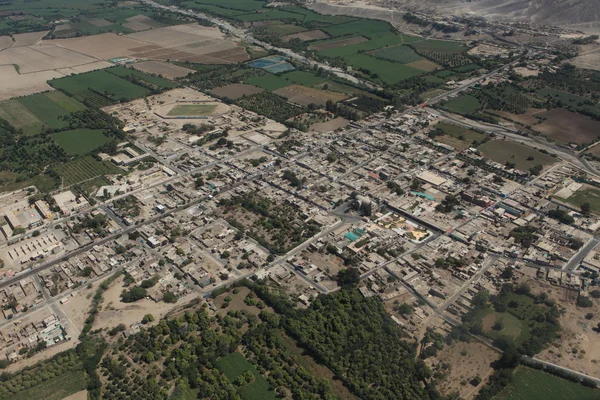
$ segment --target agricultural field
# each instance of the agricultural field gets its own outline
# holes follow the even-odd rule
[[[17,129],[21,129],[25,135],[35,135],[41,132],[43,122],[26,108],[22,103],[14,99],[12,100],[8,100],[0,103],[0,118],[4,119],[11,125]]]
[[[306,31],[298,33],[288,35],[284,37],[284,40],[287,41],[294,39],[298,39],[302,41],[307,41],[320,40],[329,38],[329,36],[324,32],[320,30],[313,30],[309,31]]]
[[[57,376],[27,390],[22,391],[17,394],[10,397],[10,400],[29,400],[34,399],[57,400],[61,400],[64,398],[85,388],[86,384],[85,376],[83,370],[73,370]]]
[[[417,53],[431,60],[436,63],[449,67],[458,67],[472,64],[472,60],[464,55],[468,48],[459,42],[432,40],[421,40],[419,41],[415,41],[409,44]],[[478,69],[477,64],[473,68]],[[469,72],[466,70],[464,71],[457,71],[460,72]]]
[[[573,143],[579,145],[593,142],[599,138],[600,126],[600,122],[589,117],[572,112],[564,108],[560,108],[536,114],[536,117],[544,120],[532,128],[537,131],[558,143],[564,144]]]
[[[452,146],[460,150],[463,150],[470,147],[475,147],[482,143],[487,137],[486,135],[472,130],[455,125],[443,122],[441,122],[434,127],[443,135],[436,135],[435,140],[442,143]]]
[[[169,80],[148,74],[131,68],[127,68],[122,66],[118,66],[105,70],[111,73],[120,77],[126,77],[141,81],[142,83],[149,84],[161,89],[171,89],[175,88],[179,86],[178,84]]]
[[[234,100],[236,100],[242,97],[260,93],[264,90],[261,88],[247,84],[234,83],[229,85],[215,88],[208,92],[218,97],[225,97]]]
[[[364,19],[358,20],[332,26],[324,29],[326,33],[333,37],[337,37],[356,34],[358,32],[370,39],[385,36],[391,34],[391,27],[389,23],[383,21]]]
[[[292,83],[279,76],[271,74],[268,74],[260,76],[254,77],[246,80],[246,83],[269,91],[276,90],[290,85]]]
[[[68,186],[103,175],[118,174],[124,173],[124,171],[108,161],[98,161],[94,158],[90,156],[85,156],[51,168],[58,174],[58,176],[64,179],[64,185]]]
[[[505,164],[507,162],[514,163],[519,170],[526,171],[530,168],[540,165],[545,166],[556,163],[558,159],[527,146],[508,140],[492,140],[478,147],[483,156],[501,164]],[[528,160],[531,156],[534,159]]]
[[[398,46],[388,47],[377,50],[372,53],[375,57],[403,64],[406,64],[421,60],[422,58],[409,46],[400,45]]]
[[[60,129],[66,127],[66,121],[61,118],[71,113],[65,109],[43,93],[19,98],[18,101],[40,120],[46,125],[53,129]]]
[[[94,150],[109,142],[109,138],[103,134],[102,130],[94,130],[85,128],[65,131],[52,134],[52,137],[57,143],[61,147],[66,151],[68,155],[81,155],[89,153]]]
[[[261,93],[240,98],[237,103],[240,106],[244,108],[261,114],[281,123],[304,112],[303,108],[292,105],[288,103],[280,97],[275,94],[268,92],[263,92]]]
[[[115,102],[123,100],[129,100],[142,97],[150,94],[150,90],[135,84],[106,70],[100,70],[92,72],[56,79],[49,82],[52,87],[65,91],[79,100],[85,100],[85,90],[90,90],[107,98]]]
[[[469,95],[460,95],[458,98],[452,99],[442,106],[443,108],[451,112],[458,114],[464,114],[466,115],[474,113],[479,110],[480,106],[480,102],[476,97]]]
[[[146,73],[156,75],[163,76],[168,79],[173,79],[180,78],[186,76],[194,70],[192,70],[165,62],[159,61],[143,61],[145,62],[140,62],[133,65],[133,68]]]
[[[277,398],[273,390],[263,376],[258,371],[255,366],[248,361],[240,352],[235,352],[227,356],[222,357],[215,361],[216,367],[227,377],[230,382],[234,382],[236,378],[248,371],[254,375],[254,380],[250,383],[242,386],[238,388],[238,392],[244,400],[268,400]]]
[[[379,79],[388,84],[394,84],[418,75],[422,74],[422,71],[400,64],[374,58],[364,54],[357,54],[343,58],[349,63],[349,64],[356,68],[367,70],[373,75],[370,76],[374,79]]]
[[[589,400],[595,400],[600,398],[600,391],[567,380],[536,369],[520,366],[514,372],[513,381],[500,393],[494,397],[494,400],[562,400],[566,399]]]
[[[293,83],[294,83],[306,86],[314,86],[324,82],[326,79],[316,75],[311,72],[305,71],[293,71],[281,75],[281,78],[285,79]]]

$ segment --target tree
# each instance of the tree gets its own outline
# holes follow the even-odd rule
[[[593,303],[588,297],[580,295],[578,299],[576,304],[578,307],[587,308],[593,306]]]
[[[596,298],[600,298],[600,290],[596,289],[590,292],[591,297]]]
[[[502,278],[506,280],[512,279],[514,274],[512,267],[508,266],[503,271],[501,275]]]
[[[582,214],[587,215],[589,215],[591,211],[591,206],[589,202],[582,203],[580,207]]]
[[[141,287],[135,286],[128,290],[124,290],[121,294],[121,298],[122,302],[127,303],[135,302],[136,301],[146,297],[147,293],[146,289],[145,289]]]
[[[165,291],[163,295],[163,301],[167,303],[176,303],[178,298],[177,297],[176,295],[169,291]]]
[[[339,271],[337,276],[337,280],[340,286],[354,286],[359,282],[360,278],[360,274],[359,269],[352,267]]]
[[[154,318],[152,314],[146,314],[143,318],[141,322],[143,323],[141,324],[146,324],[154,321]]]

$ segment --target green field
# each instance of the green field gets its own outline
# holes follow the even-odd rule
[[[378,75],[382,81],[389,84],[393,84],[412,77],[417,76],[422,74],[422,71],[396,63],[378,59],[364,54],[357,54],[345,57],[349,64],[357,68],[362,68]]]
[[[270,91],[275,90],[291,85],[291,82],[284,79],[278,76],[271,74],[267,73],[267,75],[257,76],[247,79],[245,83]]]
[[[281,77],[285,79],[294,83],[306,86],[314,86],[321,83],[325,81],[326,79],[318,76],[312,73],[313,72],[295,70],[297,71],[294,71],[282,74]]]
[[[526,171],[530,168],[540,165],[546,166],[557,162],[558,159],[527,146],[507,140],[492,140],[478,147],[482,155],[501,164],[508,162],[515,163],[518,170]],[[529,157],[533,157],[533,160],[528,160]]]
[[[69,114],[69,112],[53,101],[43,93],[41,94],[32,95],[19,98],[18,101],[45,124],[54,129],[59,129],[63,128],[68,124],[61,118]]]
[[[129,100],[146,96],[150,94],[150,90],[130,82],[125,79],[104,70],[99,70],[90,72],[61,78],[49,81],[49,84],[54,87],[65,91],[78,98],[77,94],[90,89],[107,97],[114,101]]]
[[[169,116],[207,116],[213,113],[217,106],[216,104],[180,104],[172,108],[168,113]]]
[[[249,12],[261,9],[266,3],[261,1],[251,0],[195,0],[194,2],[198,4],[208,4],[224,8],[238,10],[247,11]]]
[[[469,49],[459,42],[450,41],[430,40],[421,40],[412,42],[410,46],[414,48],[418,51],[427,51],[439,53],[461,53]]]
[[[486,138],[486,135],[472,130],[455,125],[443,122],[441,122],[434,127],[438,129],[444,132],[444,133],[457,139],[462,140],[470,144],[476,141],[479,142]]]
[[[413,62],[422,59],[413,49],[407,46],[402,45],[398,46],[388,47],[374,51],[373,54],[375,57],[380,58],[387,60],[404,64]]]
[[[122,174],[124,171],[108,161],[98,161],[94,158],[90,156],[85,156],[57,166],[53,168],[64,181],[64,185],[68,186],[93,178],[103,175],[112,174]]]
[[[248,400],[273,400],[277,398],[273,390],[269,385],[266,380],[248,360],[239,352],[235,352],[227,356],[219,358],[215,363],[217,368],[232,382],[240,375],[249,370],[254,374],[255,378],[253,382],[238,389],[238,392],[243,399]]]
[[[406,42],[407,35],[398,35],[390,33],[388,35],[359,43],[354,44],[350,44],[343,46],[331,48],[319,51],[318,54],[327,57],[342,57],[355,54],[362,52],[375,50],[387,47],[388,46],[394,46],[401,45]],[[349,39],[347,38],[343,38],[339,39],[327,39],[312,43],[316,45],[324,43],[329,43]]]
[[[84,372],[81,370],[74,370],[50,379],[32,388],[20,392],[10,397],[10,400],[31,400],[35,399],[54,400],[60,400],[72,394],[85,389],[86,384]]]
[[[260,29],[267,33],[281,36],[285,36],[291,34],[306,31],[307,29],[303,27],[295,25],[287,24],[273,24],[275,25],[262,26],[258,29]]]
[[[117,66],[105,70],[111,73],[120,77],[133,77],[138,79],[144,82],[158,87],[162,89],[170,89],[175,88],[179,86],[178,84],[169,80],[155,76],[139,71],[121,66]]]
[[[305,8],[294,6],[289,6],[287,7],[283,7],[282,9],[289,12],[300,14],[304,16],[303,22],[317,22],[325,24],[332,24],[330,25],[340,24],[348,22],[355,20],[355,18],[347,16],[338,15],[338,16],[333,15],[329,15],[319,14]]]
[[[18,129],[22,129],[24,135],[35,135],[40,133],[43,125],[42,121],[25,107],[22,103],[15,99],[0,102],[0,117],[6,120],[9,124]]]
[[[498,339],[502,337],[507,337],[513,340],[516,344],[520,344],[529,338],[530,334],[529,328],[526,326],[524,321],[522,321],[513,315],[507,312],[496,312],[490,309],[485,311],[485,315],[479,315],[483,320],[484,334],[493,339]],[[490,328],[497,322],[501,323],[504,327],[500,330],[495,330]]]
[[[81,111],[86,109],[85,105],[81,103],[74,98],[70,97],[59,91],[49,91],[51,92],[44,93],[47,97],[56,103],[68,112],[74,112]]]
[[[469,95],[461,95],[456,98],[451,100],[442,107],[451,112],[458,114],[471,114],[475,112],[479,109],[480,105],[479,101],[476,97]]]
[[[103,134],[102,130],[94,130],[85,128],[83,129],[78,129],[59,132],[52,135],[52,138],[70,155],[81,155],[89,153],[94,150],[109,142],[109,138]]]
[[[536,369],[520,366],[515,371],[512,383],[500,393],[494,397],[494,400],[596,400],[600,399],[600,391],[567,380]]]
[[[391,25],[388,23],[383,21],[364,19],[358,20],[332,26],[324,29],[324,31],[333,37],[337,37],[349,35],[354,35],[358,33],[371,39],[391,34]]]
[[[239,15],[234,17],[233,18],[243,22],[247,22],[267,20],[287,20],[291,19],[294,20],[301,21],[305,18],[302,15],[279,10],[271,8],[264,12]]]
[[[574,192],[568,199],[557,198],[566,203],[568,203],[578,207],[585,203],[589,203],[593,213],[600,215],[600,189],[590,187]]]

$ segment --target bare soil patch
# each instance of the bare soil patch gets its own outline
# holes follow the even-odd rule
[[[330,37],[326,33],[320,30],[313,30],[311,31],[307,31],[288,35],[283,38],[285,42],[296,38],[304,41],[309,41],[314,40],[327,39]]]
[[[592,329],[597,326],[600,315],[600,300],[592,298],[593,306],[588,308],[580,308],[575,305],[577,296],[573,291],[552,285],[545,281],[534,279],[527,282],[534,293],[546,292],[550,299],[554,300],[562,311],[559,320],[561,326],[560,337],[536,356],[541,359],[593,376],[600,376],[600,334]],[[589,313],[593,315],[590,321],[584,317]]]
[[[341,93],[330,92],[314,88],[311,88],[300,85],[291,85],[272,92],[281,96],[294,103],[301,105],[316,104],[321,106],[326,104],[327,100],[330,100],[336,102],[346,99],[348,97]]]
[[[355,37],[323,43],[310,46],[310,49],[318,51],[340,47],[349,45],[356,44],[368,41],[368,39],[362,36],[355,36]]]
[[[221,87],[214,88],[209,92],[219,97],[226,97],[235,100],[247,95],[247,96],[263,92],[263,89],[251,85],[245,84],[236,83]]]
[[[336,130],[336,129],[345,127],[349,121],[343,118],[336,118],[329,121],[318,123],[311,125],[311,130],[313,130],[320,133],[324,133]]]
[[[449,346],[446,345],[430,363],[436,371],[446,372],[445,376],[438,382],[438,388],[442,394],[449,394],[457,391],[462,399],[471,399],[485,383],[493,371],[491,364],[501,356],[498,353],[480,342],[474,340],[470,343],[460,342],[456,342]],[[482,383],[475,387],[469,383],[478,374],[482,379]]]
[[[535,126],[535,130],[552,139],[561,143],[571,143],[582,144],[591,142],[598,138],[598,134],[600,131],[600,121],[596,121],[586,116],[574,113],[566,109],[555,109],[536,115],[539,117],[546,118],[546,120],[540,124]]]
[[[321,106],[326,104],[326,102],[320,99],[313,97],[301,94],[291,90],[290,91],[287,87],[285,88],[278,89],[272,92],[278,95],[293,103],[304,106],[308,106],[310,104],[316,104]]]
[[[87,391],[85,390],[81,391],[80,391],[62,399],[63,400],[87,400]]]
[[[188,75],[192,70],[182,67],[168,63],[159,61],[145,61],[133,65],[134,68],[140,71],[152,74],[161,75],[166,78],[170,79],[174,79],[183,77]]]

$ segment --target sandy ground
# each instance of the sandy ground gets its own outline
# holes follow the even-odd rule
[[[348,120],[341,118],[336,118],[326,122],[318,123],[311,125],[311,130],[321,133],[325,133],[331,131],[344,127],[348,124]]]
[[[168,63],[160,61],[145,61],[133,65],[134,68],[143,72],[154,74],[161,75],[169,79],[173,79],[183,77],[188,75],[192,70],[182,67]]]
[[[157,321],[169,312],[178,307],[182,306],[198,296],[198,293],[193,293],[183,298],[180,298],[176,304],[169,304],[162,302],[157,303],[149,299],[143,299],[133,303],[122,303],[120,300],[120,294],[124,290],[123,283],[123,278],[120,277],[112,283],[110,287],[104,294],[104,298],[101,304],[102,309],[97,316],[94,324],[93,329],[113,328],[121,323],[128,327],[133,324],[141,321],[145,314],[152,314]]]
[[[15,97],[37,93],[50,90],[54,90],[45,81],[64,76],[56,71],[46,71],[24,75],[19,75],[12,65],[0,65],[0,86],[3,90],[0,90],[0,101],[9,99]]]
[[[83,390],[66,397],[61,400],[87,400],[87,391],[85,390]]]
[[[499,358],[499,354],[485,345],[475,340],[469,343],[461,342],[456,342],[449,346],[445,345],[443,349],[438,353],[435,360],[430,361],[437,365],[440,362],[450,365],[450,369],[446,376],[438,382],[438,388],[442,394],[449,394],[457,391],[463,399],[471,399],[485,383],[487,378],[494,371],[490,364]],[[477,374],[482,378],[482,383],[476,387],[467,382],[474,378]],[[465,381],[467,381],[466,385],[461,384]]]
[[[559,319],[561,326],[561,339],[549,345],[547,349],[538,354],[538,358],[593,376],[600,376],[600,334],[592,329],[597,326],[600,315],[600,300],[592,299],[594,305],[589,308],[580,308],[575,306],[575,300],[569,300],[566,289],[550,285],[546,281],[532,280],[527,281],[535,294],[544,291],[565,311]],[[584,316],[589,313],[593,314],[592,320],[587,320]],[[575,295],[570,297],[576,299]]]
[[[40,41],[49,31],[42,31],[40,32],[36,32],[17,34],[13,35],[14,43],[13,47],[22,46],[26,46],[33,45]]]

